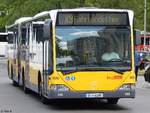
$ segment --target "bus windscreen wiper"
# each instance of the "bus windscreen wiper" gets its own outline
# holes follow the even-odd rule
[[[124,73],[122,71],[112,68],[108,68],[108,70],[113,71],[117,73],[122,75]]]
[[[108,68],[104,67],[106,68],[96,67],[79,67],[75,66],[77,67],[71,67],[67,68],[69,67],[65,68],[60,68],[56,70],[61,71],[64,75],[67,74],[73,73],[81,71],[113,71],[119,73],[119,74],[123,74],[123,72],[119,70],[112,68],[110,68],[106,67]]]
[[[62,72],[64,75],[66,74],[75,73],[73,72],[78,72],[79,71],[77,67],[62,67],[64,68],[61,67],[57,69],[57,70]]]
[[[88,67],[80,66],[76,66],[74,67],[67,67],[63,68],[65,67],[61,68],[57,69],[57,70],[62,72],[64,75],[67,74],[68,74],[81,71],[98,71],[102,70],[98,67]]]

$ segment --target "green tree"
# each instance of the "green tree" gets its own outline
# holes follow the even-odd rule
[[[142,0],[0,0],[0,11],[2,10],[6,12],[8,14],[4,16],[0,16],[0,30],[3,29],[4,29],[5,25],[7,25],[11,24],[17,19],[24,16],[32,16],[40,12],[47,10],[62,8],[67,8],[86,7],[92,7],[105,8],[130,9],[134,11],[135,15],[135,28],[143,30],[144,28],[144,20],[143,22],[144,16],[144,1]],[[150,31],[150,3],[148,0],[147,3],[147,31]]]

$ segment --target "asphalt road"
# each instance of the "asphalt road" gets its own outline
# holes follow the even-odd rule
[[[136,98],[134,99],[120,99],[117,105],[108,105],[106,102],[98,100],[90,100],[84,101],[80,100],[76,101],[60,101],[55,103],[57,104],[53,104],[45,105],[41,103],[39,97],[35,94],[34,93],[30,94],[24,94],[23,90],[21,88],[15,87],[12,84],[11,80],[8,79],[6,68],[6,64],[4,60],[0,60],[0,113],[97,113],[146,113],[150,113],[150,87],[146,82],[145,84],[143,78],[139,78],[138,84],[138,88],[136,88]]]

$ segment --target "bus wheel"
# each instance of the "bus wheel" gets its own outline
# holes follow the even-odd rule
[[[43,86],[42,88],[42,84],[41,80],[38,84],[38,91],[40,98],[41,102],[44,104],[48,104],[48,99],[43,96],[43,91],[42,90]]]
[[[22,78],[23,89],[25,94],[29,94],[30,92],[30,90],[26,87],[26,83],[24,75],[24,72]]]
[[[108,104],[117,104],[119,99],[117,98],[108,98],[107,100]]]
[[[13,86],[18,86],[17,82],[13,79],[12,78],[12,82]]]
[[[8,75],[10,78],[10,73],[9,66],[9,62],[8,60],[7,69]]]
[[[11,66],[11,74],[12,82],[13,86],[18,86],[17,82],[14,80],[13,68]]]
[[[20,86],[20,75],[18,71],[18,86]]]

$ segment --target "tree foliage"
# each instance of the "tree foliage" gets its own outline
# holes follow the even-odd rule
[[[36,14],[37,13],[47,10],[62,8],[67,8],[86,7],[92,7],[105,8],[130,9],[134,11],[135,15],[135,28],[140,29],[142,30],[144,27],[143,28],[144,22],[143,23],[144,17],[144,0],[0,0],[0,11],[5,11],[5,15],[4,16],[0,16],[0,30],[4,28],[5,25],[7,25],[11,24],[17,19],[24,16],[32,16]],[[150,31],[150,12],[149,14],[150,8],[150,3],[148,0],[147,2],[147,30]]]

